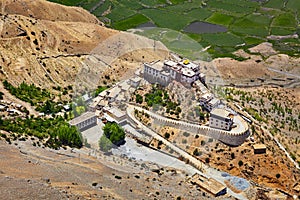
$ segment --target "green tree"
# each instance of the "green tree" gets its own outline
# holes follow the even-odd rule
[[[139,104],[143,103],[143,98],[140,94],[136,94],[136,103],[140,103]]]
[[[170,138],[170,135],[167,131],[165,134],[165,138],[168,139]]]
[[[107,89],[109,88],[106,86],[98,86],[98,87],[94,93],[94,96],[97,96],[102,92]]]
[[[57,128],[56,133],[57,136],[59,141],[62,145],[66,145],[72,147],[81,148],[83,143],[82,135],[81,134],[77,129],[75,126],[62,125]]]
[[[121,142],[124,141],[125,137],[125,132],[117,123],[113,122],[108,122],[103,128],[104,134],[113,144],[117,145]]]
[[[103,134],[99,140],[99,146],[101,151],[107,152],[111,149],[113,145],[111,141],[104,135]]]

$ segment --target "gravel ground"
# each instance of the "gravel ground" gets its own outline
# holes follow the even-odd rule
[[[130,138],[126,138],[126,143],[118,148],[119,149],[113,149],[113,154],[117,155],[121,155],[123,154],[130,158],[132,158],[138,160],[152,162],[166,167],[170,167],[185,171],[187,174],[192,175],[197,172],[199,172],[198,170],[189,165],[188,165],[174,157],[167,155],[163,153],[143,146],[136,143],[136,141]]]

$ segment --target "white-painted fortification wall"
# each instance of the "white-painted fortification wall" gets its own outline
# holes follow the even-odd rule
[[[148,114],[154,119],[154,123],[167,126],[171,126],[181,130],[196,134],[199,134],[214,138],[224,143],[235,146],[241,145],[249,135],[249,130],[244,130],[240,132],[231,132],[212,128],[195,124],[193,124],[186,122],[169,119],[156,114],[141,108],[137,107],[135,108],[139,110],[139,111],[143,111]]]

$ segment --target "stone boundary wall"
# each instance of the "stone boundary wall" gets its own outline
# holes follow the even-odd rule
[[[137,107],[134,108],[140,111],[143,111],[151,116],[154,120],[154,124],[169,126],[189,132],[196,134],[199,134],[211,137],[229,145],[237,146],[242,144],[249,135],[250,133],[248,129],[244,131],[232,133],[228,131],[225,131],[208,127],[181,121],[174,120],[163,117],[144,109]]]

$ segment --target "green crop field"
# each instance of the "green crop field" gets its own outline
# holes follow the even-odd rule
[[[231,16],[216,12],[217,13],[215,13],[206,20],[206,21],[214,24],[218,24],[228,26],[233,21],[233,17]]]
[[[114,25],[116,29],[121,30],[129,30],[127,29],[132,28],[132,25],[138,26],[138,25],[148,22],[149,20],[148,18],[141,14],[136,14],[132,16],[121,21],[116,22]]]
[[[299,49],[286,47],[282,41],[271,41],[266,38],[270,35],[288,35],[293,34],[300,30],[299,25],[297,21],[300,17],[300,0],[267,0],[261,3],[250,0],[149,0],[105,0],[102,2],[98,0],[50,0],[62,4],[80,6],[91,12],[101,20],[105,22],[108,27],[120,30],[126,30],[138,27],[146,22],[150,22],[154,24],[159,28],[165,28],[168,30],[175,30],[179,32],[193,40],[201,46],[210,46],[210,51],[213,57],[218,56],[230,56],[233,51],[237,50],[238,44],[245,43],[244,48],[251,47],[265,41],[276,43],[275,47],[280,52],[284,53],[288,49],[289,55],[298,55]],[[187,55],[192,52],[186,49],[191,44],[185,40],[178,42],[168,38],[158,37],[159,31],[146,31],[145,37],[156,38],[178,53],[183,53]],[[214,33],[196,32],[189,33],[184,31],[192,22],[206,22],[215,25],[223,26],[227,28],[227,32],[223,33]],[[295,47],[299,46],[298,40],[289,43]],[[166,35],[173,34],[168,31]],[[181,43],[186,41],[188,45]]]
[[[285,13],[281,14],[279,16],[275,17],[272,23],[272,26],[275,27],[288,27],[290,28],[297,27],[297,22],[295,18],[295,14],[291,13]]]
[[[215,34],[203,34],[202,36],[203,40],[207,41],[210,44],[218,46],[235,46],[243,43],[243,40],[239,37],[230,33],[219,33]]]
[[[278,27],[273,27],[269,30],[271,30],[271,34],[274,35],[289,35],[295,33],[295,29],[291,29]]]
[[[283,0],[270,0],[263,6],[270,8],[274,8],[279,9],[283,8],[284,2]]]
[[[299,15],[300,7],[300,1],[298,0],[289,0],[287,3],[286,7],[292,10],[294,10],[298,12]]]

